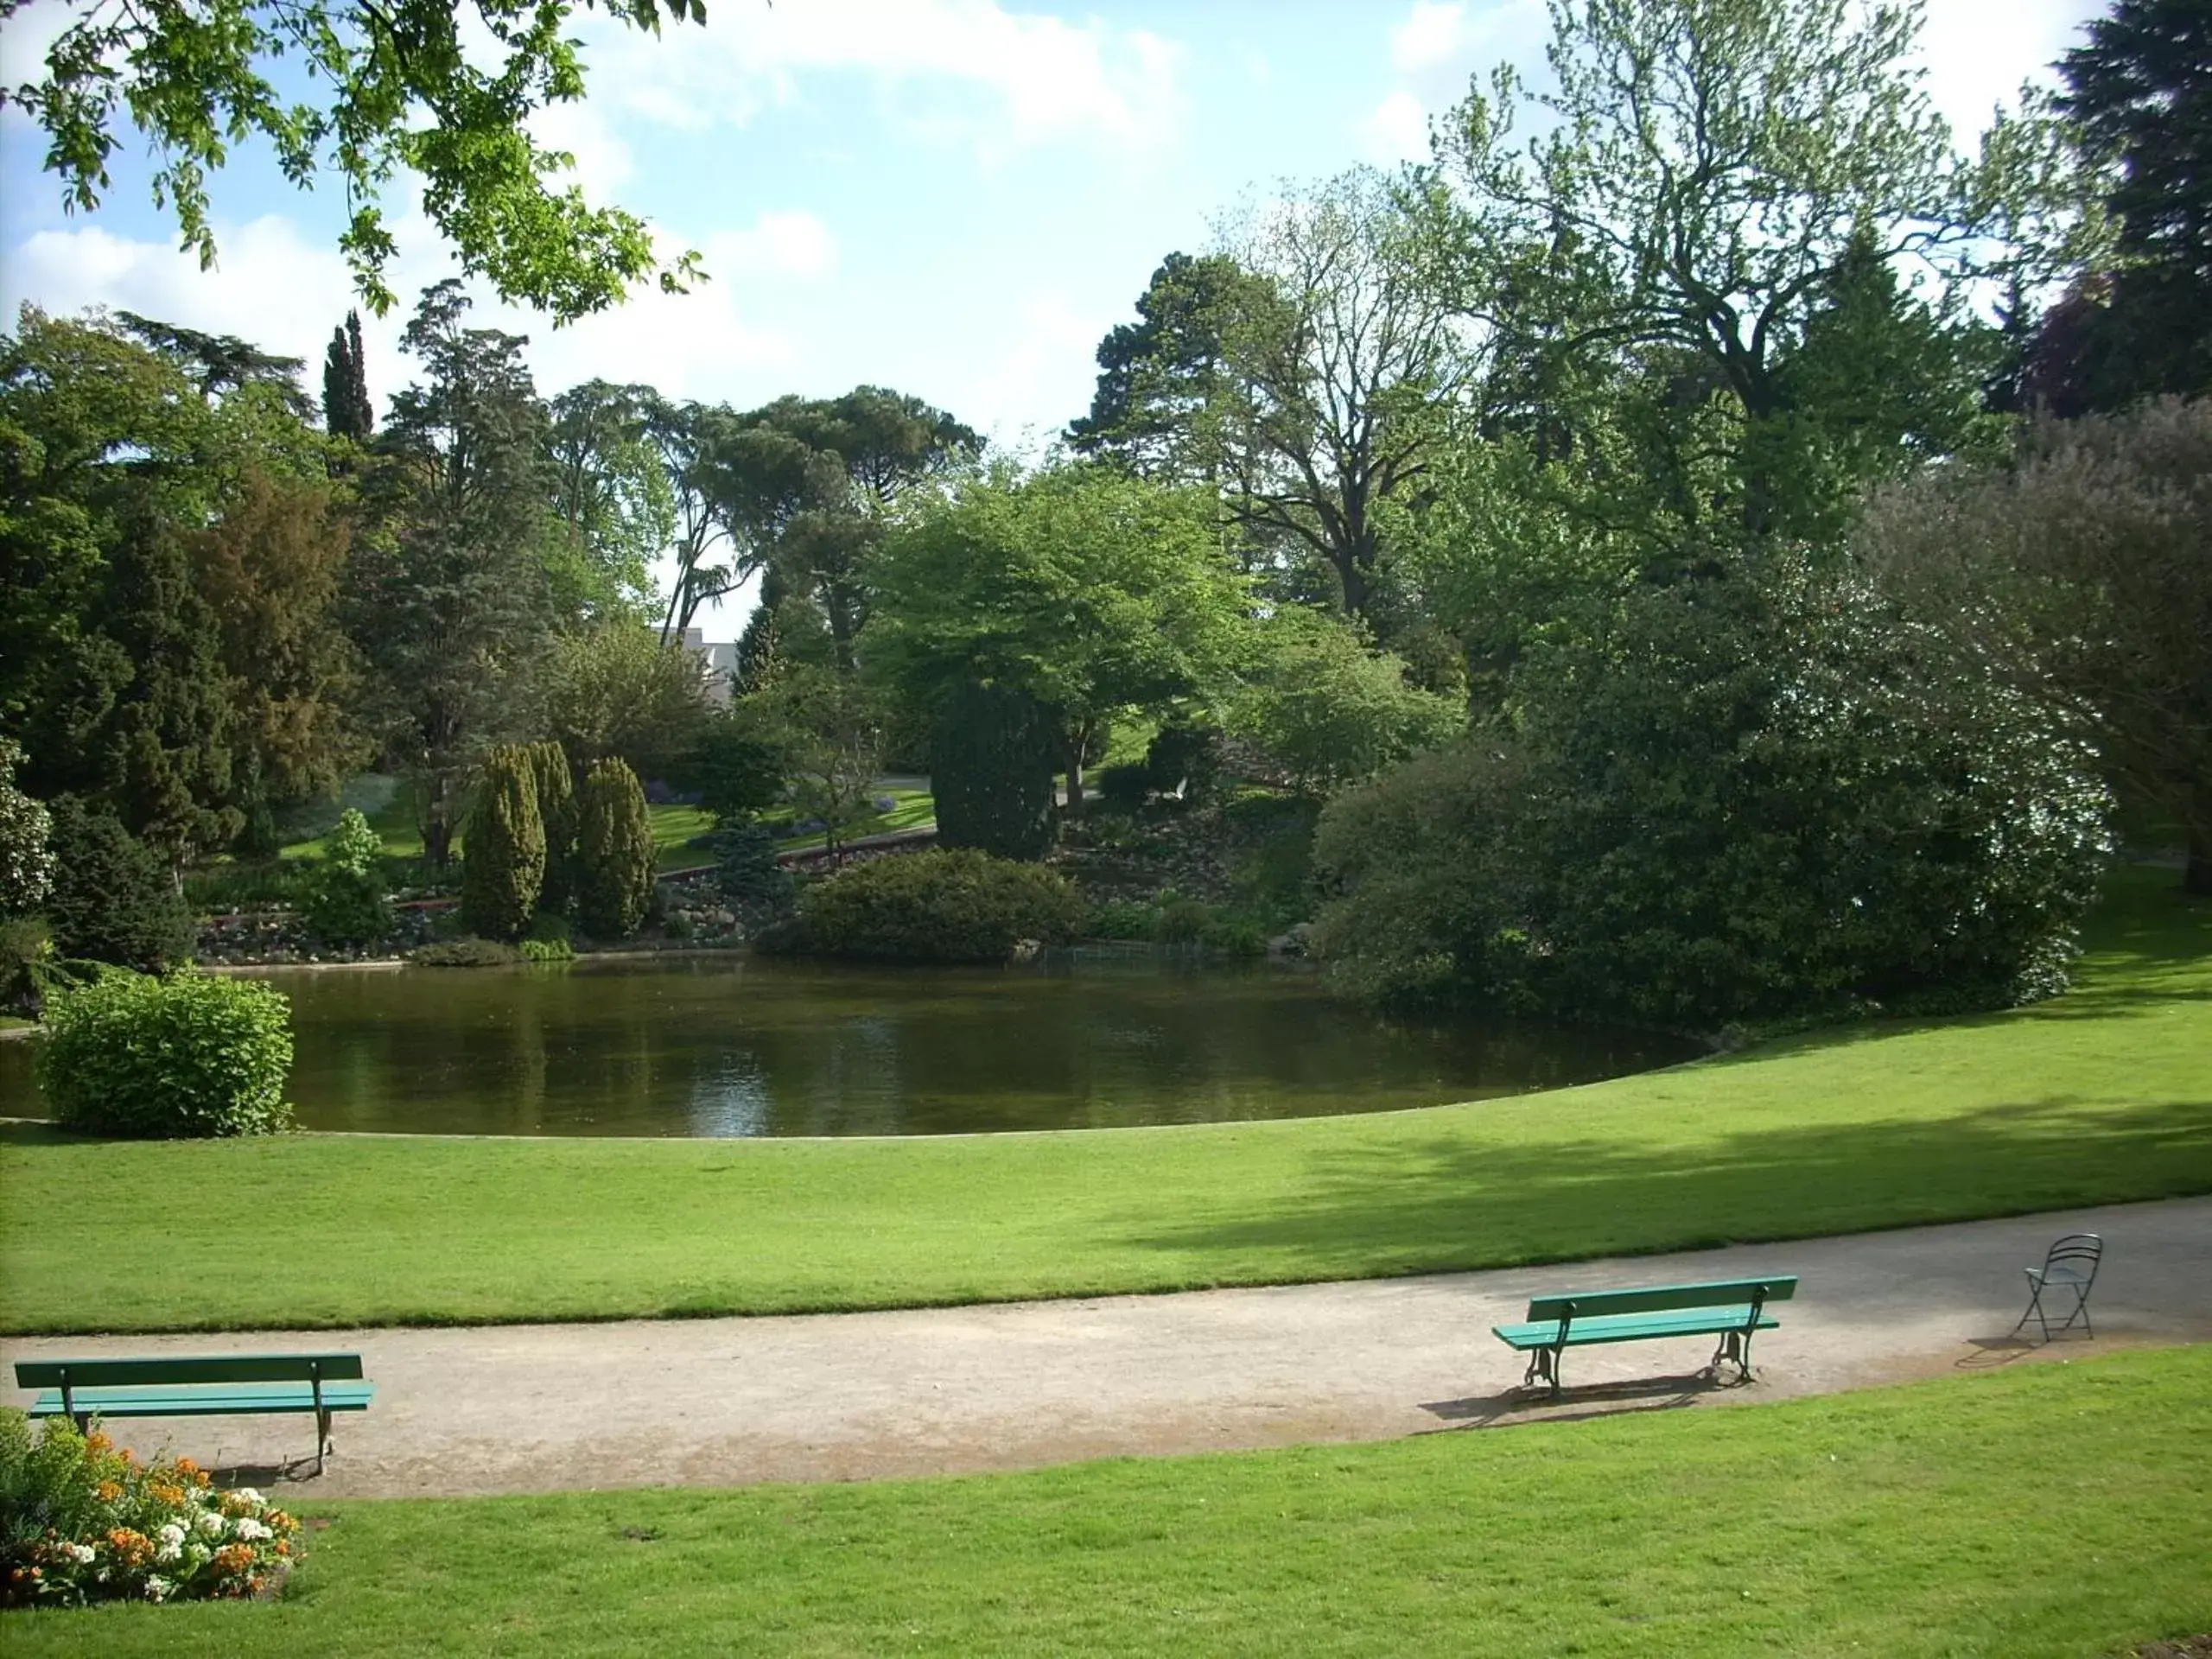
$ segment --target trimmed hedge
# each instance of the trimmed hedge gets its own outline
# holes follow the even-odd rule
[[[1056,872],[967,849],[938,849],[878,859],[853,867],[801,893],[797,925],[781,943],[785,948],[827,956],[949,963],[1004,962],[1021,941],[1052,945],[1071,944],[1080,935],[1085,906],[1073,884]]]
[[[282,1096],[293,1057],[288,999],[267,985],[183,971],[166,980],[114,971],[49,996],[36,1063],[37,1077],[59,1122],[75,1130],[137,1138],[206,1138],[271,1133],[291,1126],[291,1114]]]

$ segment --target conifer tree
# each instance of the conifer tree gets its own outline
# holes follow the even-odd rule
[[[332,435],[346,438],[365,446],[372,437],[374,423],[373,410],[366,385],[364,348],[358,311],[349,311],[346,324],[334,329],[327,352],[324,375],[324,408],[326,428]]]
[[[649,909],[653,893],[656,850],[643,790],[633,771],[620,759],[607,759],[594,764],[577,798],[577,900],[580,917],[587,931],[601,940],[623,938],[635,931]]]
[[[543,741],[526,747],[547,850],[543,879],[537,906],[539,912],[559,915],[575,893],[576,803],[573,776],[565,751],[557,741]]]
[[[484,765],[466,829],[461,892],[461,916],[470,931],[485,938],[510,940],[519,937],[530,924],[541,893],[546,861],[546,843],[530,757],[524,749],[509,747],[493,750]]]

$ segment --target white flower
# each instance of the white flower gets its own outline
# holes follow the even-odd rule
[[[156,1529],[156,1536],[162,1544],[175,1548],[181,1546],[187,1538],[187,1529],[182,1524],[174,1522],[165,1523]]]
[[[194,1522],[199,1531],[210,1536],[219,1536],[225,1529],[226,1524],[225,1518],[219,1513],[210,1510],[199,1513]]]
[[[234,1489],[231,1496],[236,1499],[258,1507],[263,1502],[263,1498],[257,1490],[248,1487]]]
[[[163,1601],[175,1588],[172,1581],[157,1575],[149,1575],[145,1581],[144,1589],[148,1599],[156,1602]]]
[[[92,1564],[96,1552],[91,1545],[71,1543],[63,1547],[79,1565]]]
[[[269,1538],[272,1535],[271,1529],[248,1516],[238,1520],[235,1524],[235,1534],[239,1540],[249,1542],[259,1541]]]

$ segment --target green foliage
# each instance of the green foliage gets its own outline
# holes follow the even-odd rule
[[[1367,649],[1351,626],[1301,607],[1285,607],[1266,624],[1263,666],[1236,697],[1228,715],[1230,733],[1251,744],[1300,792],[1325,796],[1408,756],[1446,741],[1465,726],[1465,709],[1452,699],[1410,686],[1398,658]]]
[[[1156,935],[1158,915],[1155,906],[1141,901],[1114,899],[1100,903],[1090,909],[1084,921],[1083,931],[1085,938],[1116,941],[1152,940]]]
[[[546,863],[537,907],[539,915],[560,918],[576,887],[577,813],[572,766],[562,743],[548,741],[524,746],[546,843]]]
[[[480,0],[467,12],[429,0],[400,0],[388,7],[334,0],[280,6],[265,0],[221,0],[191,12],[121,10],[79,3],[32,78],[3,91],[47,137],[46,168],[60,176],[64,202],[80,212],[96,208],[109,184],[108,159],[122,143],[120,112],[154,145],[153,201],[174,213],[183,245],[210,267],[217,257],[206,176],[250,137],[267,142],[284,177],[306,189],[323,170],[334,174],[350,214],[339,242],[365,302],[380,315],[394,302],[384,275],[397,247],[378,206],[384,185],[401,168],[422,178],[423,208],[469,274],[486,276],[503,296],[573,321],[616,302],[632,285],[656,276],[662,288],[679,292],[696,272],[695,254],[661,264],[644,220],[617,208],[594,208],[563,176],[571,158],[532,137],[534,111],[583,94],[583,66],[569,4],[530,7],[513,0]],[[588,1],[630,26],[658,35],[662,19],[704,21],[692,0]],[[275,79],[280,59],[308,70],[281,78],[315,90],[317,101],[288,103]]]
[[[292,1118],[282,1094],[293,1055],[288,1000],[269,987],[254,982],[205,976],[188,969],[164,979],[112,970],[89,982],[58,990],[48,999],[36,1066],[39,1082],[58,1122],[80,1132],[139,1138],[190,1138],[267,1134],[289,1128]]]
[[[16,785],[14,774],[22,757],[22,747],[11,738],[0,737],[0,919],[36,910],[52,887],[55,861],[51,843],[52,816],[42,804],[26,794]]]
[[[763,824],[751,819],[733,819],[719,823],[709,841],[716,859],[716,880],[725,897],[753,917],[776,917],[789,912],[796,899],[795,879],[778,861],[776,836]]]
[[[60,956],[157,971],[182,961],[189,955],[194,940],[194,919],[161,856],[130,835],[113,815],[72,797],[61,797],[51,804],[56,874],[45,911]]]
[[[930,765],[940,842],[946,847],[973,847],[998,857],[1034,861],[1052,846],[1054,758],[1058,734],[1049,709],[1022,691],[963,681],[947,696],[932,735]]]
[[[143,1460],[122,1450],[99,1428],[81,1435],[67,1416],[43,1419],[35,1429],[26,1413],[0,1408],[0,1605],[71,1608],[103,1601],[158,1602],[245,1598],[266,1588],[289,1563],[298,1522],[249,1489],[218,1491],[208,1475],[187,1459]]]
[[[872,860],[845,870],[800,894],[798,943],[810,953],[839,957],[957,963],[1002,963],[1023,940],[1054,946],[1074,942],[1084,921],[1084,903],[1071,883],[1055,872],[969,849],[938,849]]]
[[[1142,760],[1106,766],[1096,772],[1096,785],[1103,799],[1110,808],[1125,814],[1135,814],[1147,804],[1151,790],[1151,771]]]
[[[461,889],[461,917],[470,930],[490,938],[512,941],[527,928],[541,893],[546,861],[546,838],[537,801],[533,769],[526,750],[504,747],[490,753],[478,781],[475,800],[467,824]]]
[[[768,689],[747,702],[747,718],[758,721],[785,755],[791,804],[798,817],[817,819],[823,827],[825,847],[835,855],[855,825],[870,818],[886,741],[886,702],[871,685],[826,665],[800,664],[788,667]]]
[[[522,959],[522,952],[514,945],[499,941],[467,936],[449,940],[438,940],[416,948],[408,954],[408,961],[415,965],[436,968],[469,968],[509,966]]]
[[[647,434],[659,397],[649,385],[619,386],[594,378],[552,399],[547,449],[554,481],[555,515],[563,529],[555,561],[556,585],[564,613],[588,615],[601,624],[635,626],[657,607],[651,566],[675,535],[677,517],[673,487],[658,450]]]
[[[666,779],[696,747],[708,720],[702,664],[685,648],[660,641],[650,628],[624,620],[601,624],[555,641],[546,664],[543,692],[544,728],[557,740],[579,776],[600,758],[620,758],[643,778]]]
[[[577,912],[582,926],[594,939],[614,940],[634,933],[651,908],[654,894],[656,850],[643,790],[634,772],[620,760],[608,759],[595,763],[586,776],[577,800]]]
[[[2086,712],[2107,770],[2127,795],[2183,827],[2190,890],[2212,894],[2212,404],[2158,399],[2123,416],[2043,424],[2013,467],[1947,470],[1876,499],[1855,541],[1859,554],[1913,612],[2006,672],[2023,695],[2049,699],[2054,690]]]
[[[748,697],[736,701],[729,709],[710,713],[702,721],[690,752],[675,769],[673,780],[698,795],[701,806],[720,823],[736,824],[779,802],[792,761],[790,735],[767,716],[766,704]]]
[[[381,838],[358,809],[347,807],[325,842],[323,856],[311,879],[302,908],[308,927],[319,938],[336,945],[359,945],[382,938],[391,929],[391,916],[383,877]]]
[[[327,349],[323,381],[323,409],[326,429],[331,435],[365,448],[372,436],[375,422],[372,400],[367,386],[365,351],[358,311],[349,310],[345,324],[334,328],[331,342]]]
[[[35,1009],[41,989],[39,976],[41,969],[53,960],[50,929],[43,918],[35,917],[0,918],[0,1012],[23,1012]]]
[[[574,945],[565,938],[532,938],[524,939],[517,948],[521,960],[535,963],[547,963],[573,960],[577,956]]]
[[[1351,986],[1389,997],[1466,997],[1559,1014],[1696,1027],[1838,1010],[1861,998],[1889,1007],[1995,1006],[2058,990],[2106,849],[2105,798],[2088,753],[2058,719],[1926,630],[1906,626],[1864,584],[1784,569],[1655,590],[1629,609],[1602,646],[1568,649],[1529,671],[1519,739],[1482,738],[1427,756],[1329,806],[1316,835],[1315,864],[1336,896],[1319,916],[1315,944]]]

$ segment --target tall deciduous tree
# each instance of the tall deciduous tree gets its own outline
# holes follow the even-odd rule
[[[679,291],[694,271],[696,255],[660,263],[644,221],[620,209],[593,207],[566,176],[572,158],[533,138],[528,118],[543,107],[582,97],[585,75],[573,12],[595,10],[656,35],[664,20],[704,22],[701,0],[479,0],[462,9],[435,0],[208,0],[206,4],[111,7],[96,0],[64,0],[68,19],[33,75],[0,92],[46,134],[48,169],[59,176],[67,204],[90,211],[110,188],[109,160],[135,124],[154,151],[153,200],[174,214],[184,244],[211,266],[216,253],[207,176],[249,137],[266,141],[287,179],[307,189],[324,173],[336,175],[350,215],[339,241],[365,302],[380,315],[396,301],[383,276],[397,248],[379,207],[383,187],[402,168],[421,177],[423,208],[470,273],[486,275],[502,295],[571,320],[607,307],[641,280]],[[294,67],[288,88],[276,79],[279,59]]]
[[[1217,696],[1242,658],[1249,639],[1245,582],[1218,549],[1211,499],[1087,465],[1053,469],[1023,481],[1007,475],[977,483],[925,511],[887,541],[875,575],[880,605],[868,639],[873,667],[918,702],[938,708],[960,685],[976,682],[1023,694],[1052,711],[1060,728],[1070,813],[1080,814],[1084,774],[1113,715],[1127,709],[1161,710],[1180,699]]]
[[[1865,8],[1840,0],[1551,0],[1553,91],[1532,94],[1504,67],[1454,111],[1439,136],[1439,177],[1450,187],[1426,197],[1441,230],[1436,269],[1452,269],[1465,304],[1495,325],[1526,337],[1540,327],[1547,352],[1633,362],[1675,353],[1702,366],[1730,407],[1743,534],[1757,542],[1784,527],[1789,447],[1764,442],[1764,425],[1790,418],[1796,392],[1788,367],[1854,269],[1878,263],[1928,288],[1940,309],[1976,280],[2048,276],[2101,220],[2054,121],[2036,115],[1999,122],[1984,138],[1980,160],[1959,156],[1913,65],[1920,10],[1911,3]],[[1522,144],[1515,124],[1533,113],[1539,130]]]
[[[550,403],[548,444],[554,493],[554,512],[562,531],[556,570],[556,587],[567,592],[562,610],[605,619],[643,614],[654,598],[652,563],[673,537],[677,522],[674,491],[647,430],[649,413],[658,397],[650,387],[592,380],[563,393]]]

